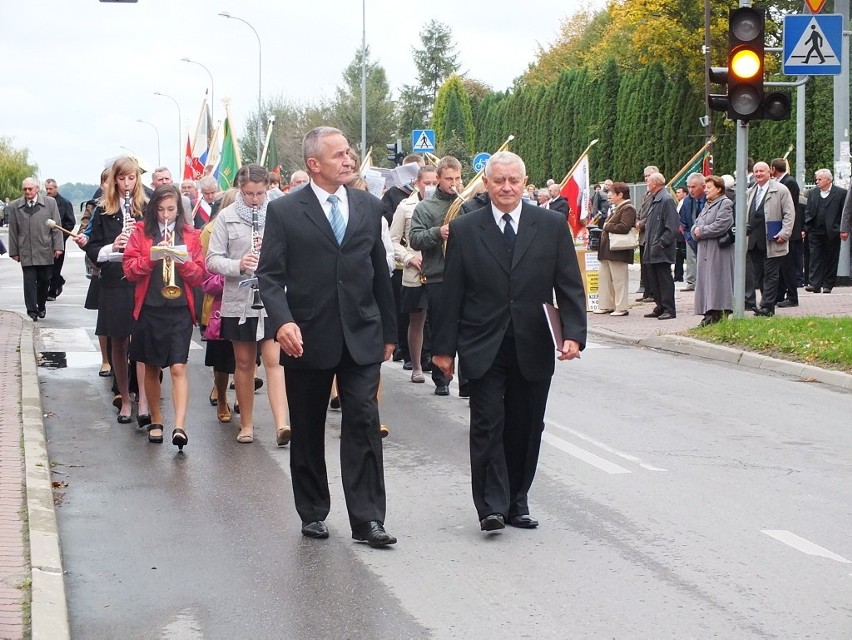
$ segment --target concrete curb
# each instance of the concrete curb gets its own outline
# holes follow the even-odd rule
[[[754,368],[776,372],[806,380],[811,380],[846,390],[852,390],[852,375],[842,372],[823,369],[815,366],[788,361],[699,340],[689,337],[677,335],[661,335],[639,338],[626,336],[604,329],[589,329],[590,334],[638,346],[662,350]]]
[[[49,462],[46,446],[39,384],[37,375],[32,325],[25,323],[22,331],[20,346],[21,372],[21,408],[24,449],[26,485],[26,498],[29,526],[30,560],[32,578],[31,601],[31,627],[33,640],[64,640],[70,638],[70,632],[63,571]]]

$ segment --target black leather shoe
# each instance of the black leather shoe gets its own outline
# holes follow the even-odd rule
[[[754,312],[755,316],[766,317],[770,317],[774,316],[774,308],[758,307]]]
[[[644,303],[649,302],[653,302],[653,297],[650,297],[642,296],[635,299],[635,302],[639,302]]]
[[[403,353],[401,348],[400,347],[396,347],[393,352],[392,359],[394,362],[403,361],[404,359]]]
[[[37,322],[39,317],[37,313],[31,312],[27,314],[31,319],[32,321]]]
[[[809,285],[807,285],[803,288],[807,291],[815,293],[820,293],[821,291],[821,287],[816,287]]]
[[[823,287],[822,293],[830,294],[832,290],[832,288],[828,287],[824,288]],[[39,316],[42,317],[44,316]]]
[[[152,423],[152,419],[150,414],[142,414],[137,416],[137,423],[140,428],[145,428]]]
[[[450,394],[448,386],[444,385],[440,385],[436,387],[434,394],[438,396],[449,396]]]
[[[329,537],[329,532],[327,527],[323,521],[314,521],[312,522],[303,522],[302,525],[301,532],[303,536],[318,539],[325,539]]]
[[[658,320],[665,320],[672,319],[676,318],[676,314],[671,313],[667,312],[664,312],[658,316]]]
[[[368,543],[370,547],[377,548],[389,545],[396,544],[397,539],[386,532],[381,522],[377,521],[371,521],[354,527],[352,533],[352,538],[357,541]]]
[[[498,513],[494,513],[487,516],[480,521],[481,530],[487,532],[500,530],[505,528],[505,523],[503,515]]]
[[[44,319],[46,316],[46,310],[40,310],[38,313],[38,317],[42,319]]]
[[[406,361],[403,365],[403,370],[409,371],[413,370],[413,363],[410,361]]]
[[[131,416],[119,415],[117,417],[117,422],[120,424],[129,424],[133,421],[132,420]]]
[[[526,529],[535,528],[539,525],[538,521],[527,514],[522,515],[517,515],[510,518],[509,523],[511,526],[519,528],[528,528]]]
[[[653,311],[649,313],[643,315],[644,318],[659,318],[662,314],[655,311]]]
[[[459,398],[469,398],[470,396],[469,383],[459,384]]]
[[[794,307],[798,307],[799,305],[798,301],[787,300],[783,300],[777,304],[777,307],[784,308]]]

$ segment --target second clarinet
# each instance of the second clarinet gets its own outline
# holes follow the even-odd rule
[[[260,249],[262,242],[262,238],[260,233],[258,215],[258,206],[252,206],[252,246],[251,251],[257,257],[259,262],[260,256]],[[255,274],[252,286],[252,299],[251,308],[257,310],[264,308],[259,289],[259,285]]]
[[[126,189],[124,199],[122,233],[128,237],[129,237],[135,225],[135,221],[133,214],[131,199],[131,192]],[[124,246],[118,250],[120,253],[124,253]]]

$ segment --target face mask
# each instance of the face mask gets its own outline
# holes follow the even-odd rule
[[[428,199],[432,197],[435,193],[437,189],[437,185],[428,185],[424,187],[424,199]]]

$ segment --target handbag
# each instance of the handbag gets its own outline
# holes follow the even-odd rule
[[[221,297],[216,297],[213,302],[212,310],[206,327],[204,333],[205,340],[221,340],[221,326],[222,322],[221,309],[221,305],[222,301]]]
[[[639,231],[635,228],[631,228],[626,234],[615,234],[611,233],[608,235],[609,243],[610,250],[629,250],[634,249],[639,246]]]
[[[733,245],[735,242],[735,228],[731,227],[726,233],[718,238],[718,244],[720,248],[724,248]]]

